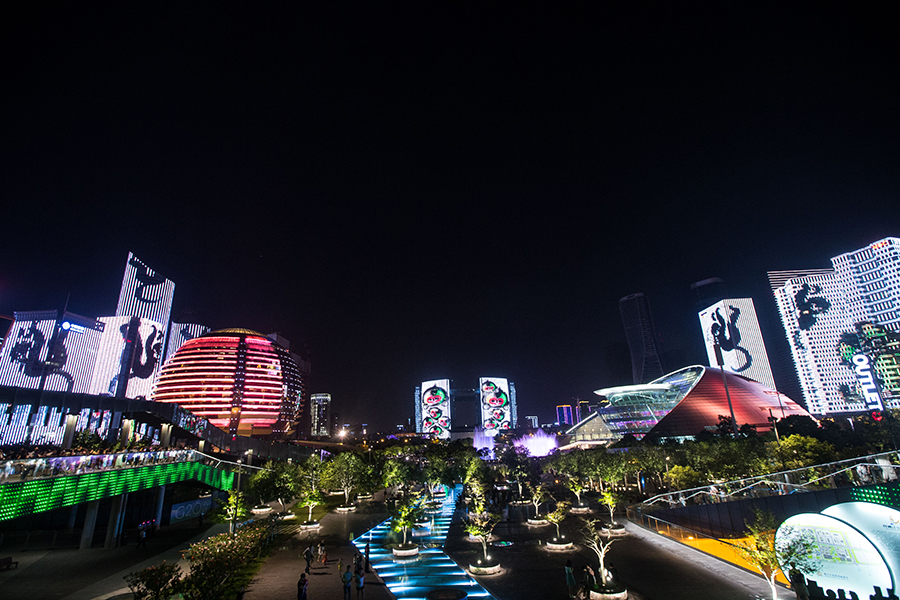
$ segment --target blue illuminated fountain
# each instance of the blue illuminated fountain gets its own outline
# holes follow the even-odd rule
[[[426,593],[439,588],[454,588],[465,592],[468,598],[490,599],[494,598],[468,574],[443,552],[442,547],[447,536],[458,496],[462,493],[462,486],[454,486],[443,499],[441,511],[433,515],[427,530],[418,529],[414,534],[414,538],[422,547],[418,556],[403,561],[394,557],[390,545],[395,539],[390,526],[390,519],[386,520],[352,542],[363,553],[366,543],[370,543],[370,562],[393,595],[399,599],[425,599]]]

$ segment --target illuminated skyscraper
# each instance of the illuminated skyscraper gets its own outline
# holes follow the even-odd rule
[[[769,277],[794,360],[808,410],[815,414],[876,410],[883,406],[900,409],[900,238],[885,238],[864,248],[832,258],[833,269],[770,272]]]
[[[648,299],[643,293],[636,293],[622,298],[619,302],[620,310],[632,361],[633,384],[646,383],[663,375],[662,366],[659,357],[659,352]]]
[[[538,416],[526,416],[525,418],[529,423],[529,427],[537,429],[539,426]]]
[[[310,405],[311,426],[310,430],[311,436],[329,437],[330,433],[331,399],[331,395],[326,393],[321,394],[312,394]]]
[[[719,356],[722,360],[722,365],[726,370],[743,375],[772,389],[776,388],[752,299],[748,298],[724,299],[699,312],[699,318],[706,345],[710,366],[719,366]],[[717,345],[719,349],[718,357],[716,350]]]
[[[557,417],[557,421],[560,425],[567,424],[571,425],[575,423],[573,423],[573,411],[571,405],[558,405],[556,408]]]

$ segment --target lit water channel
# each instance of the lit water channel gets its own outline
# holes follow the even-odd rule
[[[445,488],[447,492],[440,512],[432,515],[430,526],[412,532],[412,541],[420,544],[419,556],[406,559],[395,559],[389,544],[399,541],[391,531],[390,518],[353,541],[356,546],[363,553],[367,541],[370,545],[370,562],[391,592],[399,599],[423,599],[429,591],[439,588],[457,588],[467,593],[468,598],[489,599],[494,598],[468,574],[443,552],[442,547],[447,536],[458,497],[462,490],[461,485],[451,488]]]

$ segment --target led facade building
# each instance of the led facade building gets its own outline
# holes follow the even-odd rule
[[[722,300],[699,312],[699,318],[705,341],[710,366],[721,366],[732,372],[737,373],[761,383],[772,389],[776,388],[752,299],[748,298]],[[720,365],[715,346],[719,347],[722,361]]]
[[[659,356],[659,352],[648,299],[643,293],[634,293],[619,300],[619,307],[631,356],[634,384],[644,383],[661,376],[663,372]]]
[[[864,248],[832,258],[833,269],[770,272],[769,277],[808,409],[811,413],[822,414],[900,408],[900,355],[895,338],[900,330],[900,238],[885,238]]]
[[[561,425],[570,425],[574,424],[573,417],[573,411],[571,405],[557,405],[556,409],[557,421]]]
[[[430,434],[440,439],[449,439],[452,424],[450,386],[449,379],[423,381],[421,387],[421,394],[417,399],[416,410],[417,414],[418,432]]]
[[[421,386],[415,387],[415,432],[429,434],[442,439],[449,439],[454,417],[454,405],[463,402],[477,401],[478,413],[476,417],[477,421],[487,436],[495,436],[498,432],[517,427],[517,413],[516,392],[514,383],[505,378],[485,377],[479,379],[479,389],[450,390],[450,379],[431,380],[422,382]]]
[[[132,316],[148,319],[157,323],[169,323],[175,284],[171,281],[153,271],[132,253],[129,253],[115,317]]]
[[[209,332],[210,328],[204,325],[192,323],[178,323],[172,322],[169,327],[169,331],[167,339],[166,354],[163,363],[169,360],[174,353],[187,341],[201,336]]]
[[[226,429],[233,435],[284,431],[287,424],[295,420],[301,409],[303,386],[301,371],[287,350],[262,334],[246,329],[222,329],[186,342],[161,369],[151,399],[155,401],[176,403],[195,414],[208,419],[213,425]]]
[[[310,434],[314,437],[328,437],[330,434],[331,394],[324,393],[322,394],[312,394],[310,398],[310,413],[311,419]]]
[[[705,430],[713,430],[718,426],[721,416],[729,416],[732,409],[739,427],[745,424],[754,425],[759,432],[771,430],[773,424],[767,420],[770,415],[778,419],[794,415],[809,415],[804,409],[782,394],[759,383],[728,371],[724,371],[727,390],[723,381],[723,370],[694,365],[673,372],[650,383],[597,390],[596,394],[607,398],[608,405],[601,407],[598,412],[611,431],[618,436],[630,434],[639,439],[645,436],[668,438],[692,437]]]

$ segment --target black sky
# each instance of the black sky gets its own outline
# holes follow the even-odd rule
[[[516,382],[521,412],[549,420],[555,404],[623,381],[613,359],[624,340],[617,299],[640,290],[650,297],[659,332],[675,363],[704,359],[688,285],[706,277],[723,277],[734,295],[750,295],[773,310],[765,279],[766,270],[829,266],[828,258],[899,232],[898,39],[889,13],[847,6],[784,7],[734,3],[684,6],[591,4],[541,7],[326,3],[329,9],[270,4],[217,3],[31,3],[3,19],[0,109],[0,196],[3,202],[0,313],[63,307],[88,316],[112,315],[129,250],[176,283],[175,314],[190,308],[209,326],[279,331],[312,356],[311,392],[331,392],[344,419],[389,426],[411,414],[413,387],[424,379],[451,377],[457,387],[474,387],[479,376],[506,376]]]

